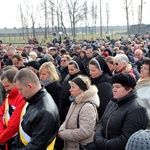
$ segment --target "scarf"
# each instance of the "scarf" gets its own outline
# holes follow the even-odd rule
[[[149,85],[150,87],[150,77],[144,77],[146,78],[141,78],[138,80],[135,88],[137,89],[143,86]]]

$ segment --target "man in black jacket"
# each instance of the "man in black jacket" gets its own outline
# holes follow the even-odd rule
[[[22,113],[20,119],[20,123],[19,132],[17,138],[13,144],[11,149],[24,150],[34,149],[39,150],[44,150],[52,148],[53,149],[57,133],[59,126],[59,115],[57,107],[54,101],[50,95],[45,89],[41,88],[41,85],[37,76],[34,72],[26,68],[20,70],[15,77],[14,82],[24,97],[26,97],[27,102],[25,106],[22,111]]]

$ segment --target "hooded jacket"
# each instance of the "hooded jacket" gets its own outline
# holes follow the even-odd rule
[[[97,94],[98,90],[97,90],[96,86],[90,86],[90,88],[81,94],[76,97],[75,102],[72,102],[69,110],[65,120],[63,124],[61,126],[59,130],[60,132],[61,130],[61,137],[64,141],[64,150],[79,150],[79,143],[85,144],[86,145],[88,143],[93,142],[93,137],[96,124],[97,116],[98,116],[96,108],[99,107],[100,102],[99,98]],[[77,118],[79,114],[79,129],[77,126]]]

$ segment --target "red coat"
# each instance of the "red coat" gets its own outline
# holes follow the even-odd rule
[[[5,109],[5,105],[6,99],[5,99],[0,108],[0,144],[4,143],[8,141],[10,139],[17,133],[19,129],[20,117],[21,112],[24,105],[26,103],[21,94],[19,94],[19,92],[17,88],[13,89],[9,94],[8,99],[9,111],[11,113],[10,115],[10,119],[9,119],[7,127],[6,126],[4,123],[3,119],[4,117]]]

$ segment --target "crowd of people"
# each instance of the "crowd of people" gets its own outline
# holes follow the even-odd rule
[[[130,142],[134,140],[133,135],[139,134],[148,133],[150,126],[150,97],[149,93],[150,85],[150,35],[139,35],[131,39],[118,39],[109,41],[101,38],[89,40],[65,40],[60,43],[54,44],[50,42],[46,43],[44,47],[37,43],[29,42],[29,44],[16,47],[12,45],[0,44],[0,75],[1,77],[0,86],[0,150],[81,150],[130,150],[132,146]],[[141,149],[145,149],[145,145],[139,144]]]

